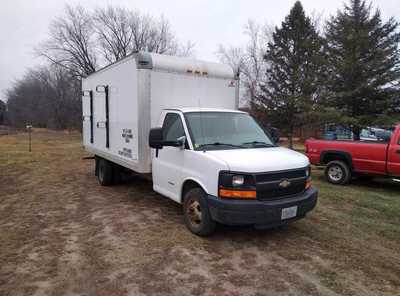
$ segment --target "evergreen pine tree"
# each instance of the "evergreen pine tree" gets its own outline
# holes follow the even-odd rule
[[[371,125],[378,122],[385,122],[394,113],[399,113],[399,80],[400,76],[399,49],[400,34],[396,32],[398,25],[392,17],[387,23],[382,23],[379,9],[372,13],[371,5],[361,0],[350,0],[350,3],[329,20],[326,27],[327,53],[327,58],[330,75],[329,89],[333,95],[330,101],[331,106],[335,106],[348,120],[353,126],[354,137],[358,140],[361,127],[365,125]]]
[[[269,65],[267,72],[268,80],[262,87],[262,93],[253,104],[253,108],[264,113],[270,122],[286,131],[289,137],[289,146],[292,147],[292,140],[293,132],[296,127],[302,127],[309,120],[308,115],[313,112],[314,108],[319,101],[321,92],[321,81],[324,76],[324,59],[322,54],[323,48],[323,40],[319,35],[314,26],[310,18],[306,16],[301,3],[298,0],[294,5],[289,14],[282,23],[280,28],[276,27],[273,36],[273,40],[268,44],[268,48],[265,56],[265,60]]]

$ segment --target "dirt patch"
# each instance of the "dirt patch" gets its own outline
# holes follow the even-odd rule
[[[108,188],[99,186],[94,174],[94,161],[80,159],[84,154],[78,134],[36,131],[33,138],[33,153],[26,152],[26,138],[24,134],[9,135],[0,137],[0,295],[257,295],[400,295],[400,258],[396,230],[399,226],[388,210],[379,204],[374,204],[375,210],[364,213],[374,217],[355,220],[351,216],[367,204],[359,199],[361,195],[381,196],[382,202],[396,207],[394,196],[399,192],[397,187],[386,190],[367,188],[357,184],[346,191],[330,187],[316,178],[321,188],[321,196],[318,208],[307,218],[281,229],[258,231],[250,227],[234,227],[218,226],[216,234],[209,238],[199,238],[187,231],[183,224],[180,206],[152,191],[151,183],[134,178],[124,184]],[[371,218],[388,227],[383,229],[371,223]],[[341,198],[350,192],[354,193],[354,198]]]

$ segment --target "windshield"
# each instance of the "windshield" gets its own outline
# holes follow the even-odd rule
[[[190,112],[185,114],[186,122],[189,129],[194,148],[196,150],[212,150],[254,148],[270,147],[275,146],[272,141],[250,115],[244,113],[224,112]]]

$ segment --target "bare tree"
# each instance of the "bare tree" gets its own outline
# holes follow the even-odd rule
[[[113,62],[122,58],[134,51],[145,51],[175,55],[188,55],[192,53],[193,44],[189,42],[183,46],[179,43],[171,29],[168,21],[162,17],[158,19],[126,9],[109,7],[104,9],[98,9],[93,12],[88,12],[81,6],[72,7],[66,6],[64,15],[55,19],[51,24],[49,38],[37,48],[38,54],[46,58],[49,62],[46,66],[38,67],[30,70],[9,89],[6,94],[7,104],[7,115],[10,125],[21,126],[31,122],[34,126],[56,128],[81,128],[81,106],[80,79],[94,72],[102,62]]]
[[[110,6],[106,8],[98,8],[92,13],[87,11],[81,6],[72,7],[67,5],[65,9],[65,14],[52,22],[50,26],[50,36],[37,50],[40,56],[47,58],[51,63],[63,66],[77,77],[89,75],[97,69],[98,64],[111,63],[116,61],[135,51],[145,51],[163,54],[186,56],[192,54],[193,45],[190,41],[183,45],[179,43],[171,29],[170,24],[164,17],[154,18],[148,15],[143,15],[139,12],[123,8]]]
[[[169,22],[163,17],[158,20],[155,20],[150,17],[143,16],[143,20],[144,26],[148,29],[143,31],[145,38],[141,40],[141,47],[145,50],[152,52],[163,54],[175,54],[178,49],[178,44],[173,34],[172,34]],[[139,35],[142,36],[142,34]]]
[[[241,84],[243,91],[241,97],[241,104],[247,104],[252,102],[260,95],[260,83],[266,80],[266,71],[268,64],[264,59],[265,49],[272,36],[273,28],[269,25],[261,25],[251,20],[248,20],[244,32],[248,37],[248,43],[243,47],[225,47],[220,44],[217,55],[221,62],[226,63],[239,70]]]
[[[48,67],[43,67],[38,71],[34,71],[33,74],[42,87],[42,96],[45,103],[42,107],[43,113],[49,113],[47,117],[47,126],[59,129],[70,128],[68,127],[80,128],[81,109],[80,92],[80,83],[68,70],[63,67],[56,65],[51,65]]]
[[[110,6],[106,8],[99,8],[94,12],[95,28],[97,35],[97,40],[104,59],[108,62],[113,62],[122,58],[134,51],[145,51],[163,54],[178,55],[191,55],[193,44],[189,42],[185,46],[180,45],[171,29],[169,22],[163,17],[158,19],[147,15],[143,15],[138,11],[132,11],[127,9]]]
[[[131,22],[136,16],[132,11],[122,8],[115,8],[111,6],[107,8],[98,8],[94,13],[95,28],[100,49],[106,61],[110,63],[120,59],[126,56],[134,50],[133,45],[133,32],[131,29]]]
[[[62,129],[69,128],[79,129],[81,124],[81,105],[79,93],[80,92],[79,81],[64,67],[56,65],[41,67],[28,71],[23,78],[15,82],[13,86],[6,93],[8,111],[7,116],[8,121],[11,125],[22,127],[29,123],[39,127],[46,127]]]
[[[0,125],[4,124],[6,116],[6,103],[4,102],[0,99]]]
[[[60,65],[68,69],[72,73],[77,76],[85,76],[95,71],[96,67],[96,47],[94,37],[94,32],[93,23],[91,15],[87,13],[83,7],[79,6],[74,7],[66,6],[65,15],[56,19],[51,23],[49,39],[40,46],[37,50],[40,55],[45,57],[52,63]]]

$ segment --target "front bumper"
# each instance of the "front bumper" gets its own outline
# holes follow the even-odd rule
[[[291,197],[268,201],[252,200],[238,200],[222,199],[214,196],[208,195],[207,199],[210,212],[213,219],[220,223],[230,225],[254,225],[261,228],[275,227],[289,222],[303,218],[310,211],[316,206],[318,195],[318,191],[312,187],[301,194]],[[298,206],[296,217],[290,218],[292,219],[281,220],[281,213],[283,208],[293,207],[291,206]]]

